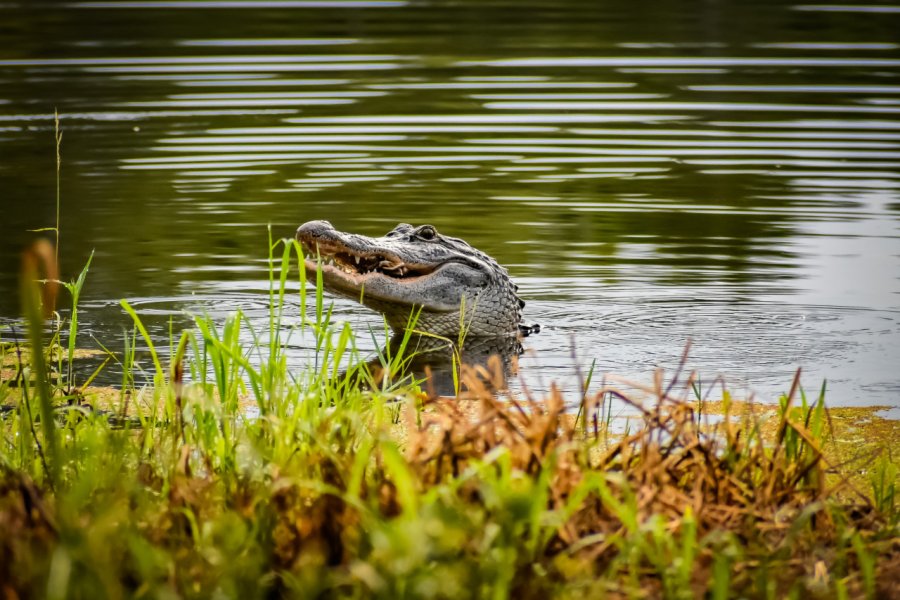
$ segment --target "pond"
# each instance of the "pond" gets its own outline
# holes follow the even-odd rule
[[[0,318],[15,318],[18,254],[33,229],[53,226],[57,217],[53,109],[59,111],[63,131],[60,222],[62,275],[72,279],[95,251],[82,306],[83,331],[118,350],[131,322],[117,302],[124,297],[136,307],[160,341],[168,339],[169,321],[186,324],[185,309],[221,318],[239,307],[263,323],[267,298],[267,225],[276,237],[288,237],[306,220],[327,219],[341,230],[380,236],[399,222],[428,223],[488,253],[509,269],[527,303],[526,318],[544,329],[527,340],[520,373],[530,388],[577,387],[574,365],[649,381],[654,367],[674,369],[688,340],[693,341],[688,365],[710,382],[721,374],[735,394],[772,401],[789,386],[795,369],[803,367],[803,385],[814,395],[825,379],[833,405],[900,405],[900,6],[758,2],[654,3],[541,0],[398,1],[390,0],[171,0],[42,2],[0,1]],[[349,301],[335,300],[335,314],[361,331],[382,328],[380,317]],[[309,345],[297,340],[297,363],[308,358]],[[364,332],[358,344],[371,350],[373,341]]]

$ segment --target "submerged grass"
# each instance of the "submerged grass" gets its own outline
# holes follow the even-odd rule
[[[305,270],[300,268],[301,310],[289,326],[285,318],[285,291],[293,259],[303,260],[296,242],[270,242],[270,309],[267,331],[256,331],[240,311],[220,323],[199,314],[190,330],[171,336],[168,365],[132,306],[121,303],[136,325],[116,360],[125,374],[110,412],[79,410],[83,395],[70,370],[77,326],[73,308],[65,360],[54,380],[46,360],[59,335],[45,343],[34,269],[25,269],[22,288],[32,348],[46,348],[17,366],[15,391],[10,377],[0,381],[0,400],[12,406],[0,424],[0,588],[5,597],[426,597],[433,598],[582,597],[665,598],[898,597],[897,463],[886,452],[872,459],[871,489],[861,490],[822,452],[832,431],[823,395],[810,404],[796,381],[777,406],[773,431],[752,415],[733,419],[731,399],[723,395],[723,419],[713,425],[697,378],[679,371],[665,385],[661,376],[645,391],[653,402],[639,403],[608,380],[589,394],[592,367],[573,416],[558,391],[542,399],[502,392],[502,367],[460,369],[462,396],[448,399],[390,383],[390,373],[402,369],[403,355],[380,353],[383,375],[375,375],[357,353],[351,329],[334,325],[319,284],[307,310]],[[316,358],[306,370],[292,370],[282,349],[292,335],[312,335]],[[632,404],[640,416],[624,435],[609,434],[611,399]],[[138,339],[153,365],[149,385],[139,386]],[[67,290],[77,299],[87,271]],[[259,412],[247,411],[248,398]]]

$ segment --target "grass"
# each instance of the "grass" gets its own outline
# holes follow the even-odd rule
[[[664,386],[661,376],[644,390],[654,401],[640,404],[606,380],[590,393],[591,368],[573,416],[557,391],[542,399],[501,393],[502,367],[460,369],[463,398],[434,397],[371,372],[354,347],[354,332],[332,322],[319,277],[314,298],[307,298],[305,271],[300,268],[301,311],[285,319],[285,291],[294,260],[303,260],[295,241],[270,241],[270,310],[266,331],[256,331],[240,311],[220,323],[198,314],[191,329],[171,336],[168,365],[130,304],[121,302],[135,324],[120,353],[108,353],[123,369],[122,383],[105,411],[84,409],[86,389],[73,380],[72,362],[77,341],[77,301],[88,270],[65,288],[75,302],[68,320],[56,319],[52,335],[44,340],[41,289],[33,282],[52,270],[52,251],[26,255],[22,287],[30,349],[4,343],[2,351],[16,359],[16,376],[0,380],[0,403],[11,407],[0,422],[0,590],[7,597],[89,598],[154,597],[304,597],[465,598],[550,597],[677,598],[889,597],[897,593],[898,553],[897,463],[885,451],[871,460],[871,488],[860,490],[824,452],[833,429],[823,393],[810,403],[797,382],[780,401],[768,429],[758,417],[740,416],[726,393],[722,399],[722,421],[709,425],[709,397],[701,397],[699,378],[678,370]],[[295,334],[315,340],[315,358],[306,370],[291,370],[282,347]],[[632,404],[641,416],[622,436],[609,433],[611,399]],[[387,373],[402,369],[404,356],[381,354]],[[153,366],[145,376],[137,359],[139,345]]]

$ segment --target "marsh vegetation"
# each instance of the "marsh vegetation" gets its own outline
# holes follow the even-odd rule
[[[403,370],[404,352],[382,356],[377,371],[358,354],[350,326],[335,327],[320,285],[300,299],[301,314],[285,314],[286,285],[300,250],[293,241],[270,243],[269,327],[254,332],[239,311],[221,323],[196,314],[193,328],[172,334],[170,360],[162,358],[136,312],[123,300],[135,328],[108,357],[122,370],[122,385],[102,399],[76,379],[71,366],[78,343],[77,305],[45,335],[36,269],[26,263],[21,294],[29,304],[28,341],[5,329],[0,461],[0,584],[8,597],[426,597],[430,598],[597,597],[886,597],[897,592],[897,466],[887,447],[838,465],[829,451],[833,431],[823,396],[808,398],[796,380],[767,420],[741,410],[719,386],[703,388],[696,374],[676,370],[637,393],[610,382],[585,381],[583,397],[565,399],[557,390],[541,398],[507,390],[499,363],[460,370],[460,396],[430,395],[427,383],[388,377]],[[315,364],[300,372],[288,367],[283,347],[291,335],[312,335],[317,343]],[[610,397],[631,405],[638,414],[621,432],[610,429]],[[67,288],[76,302],[88,268]],[[868,475],[861,480],[846,477],[863,462]]]

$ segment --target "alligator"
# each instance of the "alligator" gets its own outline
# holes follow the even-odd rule
[[[461,337],[490,338],[527,335],[539,331],[539,326],[526,326],[521,323],[524,303],[517,295],[517,287],[510,279],[507,271],[492,258],[460,239],[442,235],[431,225],[413,226],[402,222],[382,237],[376,238],[337,231],[328,221],[317,220],[305,223],[298,228],[296,236],[307,254],[305,269],[312,278],[321,267],[323,287],[332,293],[355,300],[382,314],[395,333],[403,332],[409,326],[411,314],[417,314],[414,330],[456,341]]]

